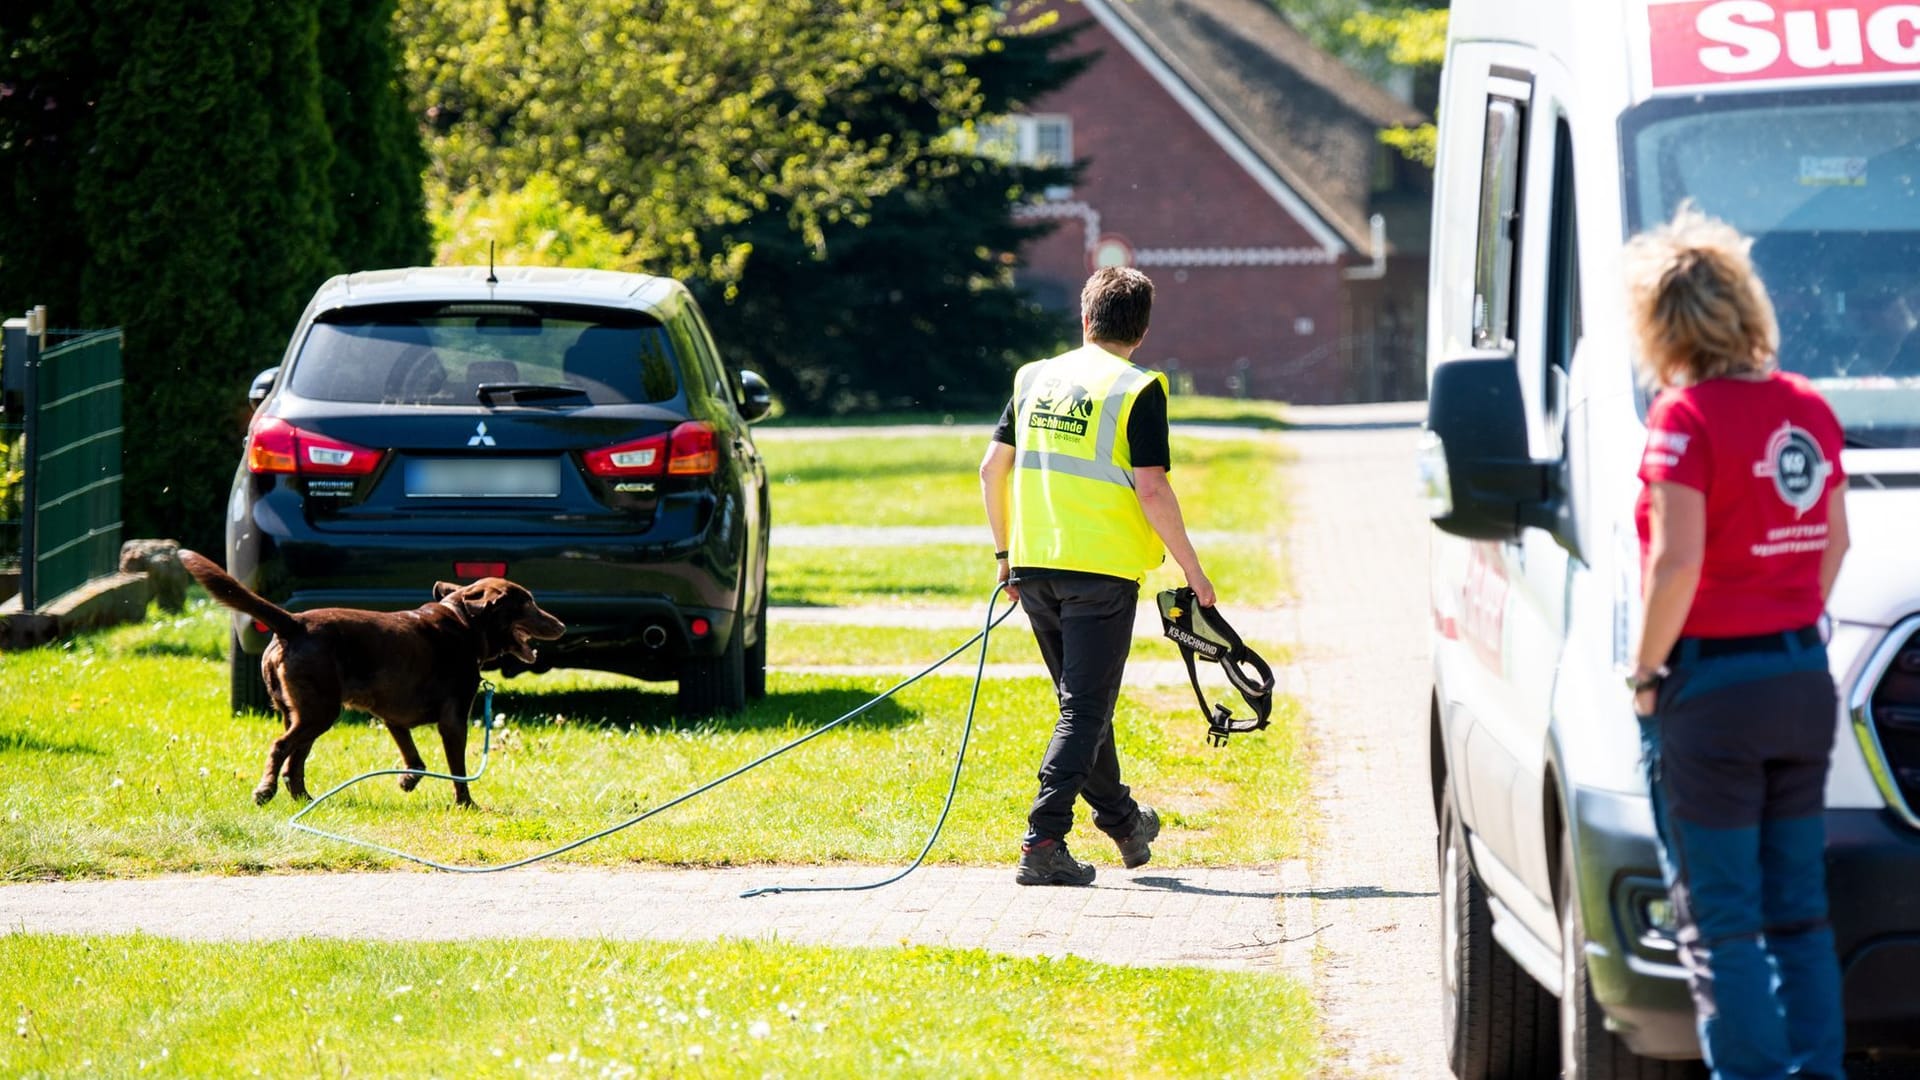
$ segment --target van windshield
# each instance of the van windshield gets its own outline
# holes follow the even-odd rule
[[[1667,219],[1686,198],[1754,238],[1753,257],[1775,306],[1781,331],[1780,367],[1810,377],[1833,405],[1854,446],[1920,447],[1920,86],[1904,87],[1655,99],[1629,111],[1622,119],[1628,229],[1637,232]]]

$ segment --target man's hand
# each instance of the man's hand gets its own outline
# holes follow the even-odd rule
[[[1004,594],[1011,600],[1017,601],[1019,597],[1018,587],[1010,583],[1010,566],[1007,560],[1003,559],[998,561],[997,582],[1002,583],[1007,583]]]
[[[1207,607],[1215,606],[1217,598],[1213,584],[1204,572],[1196,567],[1194,571],[1186,575],[1188,587],[1194,592],[1196,601],[1200,606]]]

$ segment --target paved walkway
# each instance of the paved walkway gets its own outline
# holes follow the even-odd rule
[[[1411,463],[1417,407],[1296,410],[1297,429],[1283,436],[1297,454],[1295,525],[1287,543],[1300,602],[1282,611],[1233,613],[1244,633],[1297,643],[1288,687],[1308,705],[1321,819],[1311,859],[1273,867],[1121,871],[1100,851],[1101,877],[1093,889],[1021,889],[1006,868],[929,868],[885,889],[853,894],[786,894],[742,900],[737,894],[754,886],[874,881],[892,871],[885,868],[754,868],[623,871],[540,869],[470,877],[416,872],[161,879],[0,886],[0,929],[27,933],[141,931],[193,939],[267,938],[297,935],[434,939],[532,935],[689,940],[728,937],[858,945],[916,943],[982,947],[1020,954],[1075,954],[1115,963],[1277,969],[1314,981],[1336,1075],[1440,1076],[1433,854],[1421,734],[1427,681],[1425,525],[1412,496]],[[901,626],[978,626],[981,613],[901,610]],[[822,621],[838,616],[793,608],[781,617]],[[1157,616],[1143,605],[1140,632],[1157,636]]]

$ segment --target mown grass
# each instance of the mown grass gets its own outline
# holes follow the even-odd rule
[[[13,1037],[0,1041],[0,1074],[141,1076],[440,1075],[807,1077],[982,1077],[1050,1075],[1279,1078],[1311,1076],[1316,1064],[1312,1005],[1297,984],[1262,973],[1118,967],[1071,958],[1027,959],[945,948],[843,949],[732,941],[704,944],[530,940],[464,944],[347,943],[312,939],[249,944],[189,944],[147,937],[36,937],[0,936],[0,982],[14,1022]]]
[[[933,662],[967,640],[978,630],[938,630],[892,627],[795,624],[774,626],[769,638],[769,662],[775,666],[899,665],[905,670]],[[1031,633],[1021,623],[1002,624],[990,637],[989,664],[1038,664],[1042,662]],[[1134,637],[1130,663],[1154,660],[1178,660],[1178,650],[1160,635]],[[1289,646],[1250,639],[1248,644],[1276,667],[1291,657]],[[958,674],[971,673],[978,654],[970,652],[952,661],[947,671]]]
[[[982,610],[996,583],[994,563],[984,544],[844,547],[776,547],[770,554],[768,587],[771,604],[802,606],[845,606],[854,605],[944,607],[979,605]],[[1287,598],[1290,589],[1275,545],[1262,543],[1220,543],[1205,547],[1199,555],[1225,606],[1273,605]],[[1180,568],[1169,560],[1148,574],[1140,594],[1146,603],[1158,591],[1185,583]]]
[[[186,616],[82,637],[63,648],[10,655],[0,713],[0,775],[35,780],[0,784],[0,880],[131,876],[171,871],[238,872],[403,865],[388,857],[288,831],[289,798],[256,809],[248,797],[278,723],[264,716],[228,716],[220,614],[202,599]],[[480,812],[455,810],[447,783],[430,780],[409,796],[385,776],[344,792],[308,821],[443,861],[487,863],[522,857],[629,818],[854,708],[895,679],[773,674],[768,698],[741,716],[693,727],[674,722],[672,687],[586,673],[556,673],[505,680],[493,706],[510,724],[495,734],[494,762],[475,790]],[[689,864],[903,862],[919,848],[944,795],[971,688],[970,670],[956,659],[951,675],[928,677],[887,703],[717,791],[566,856],[568,862]],[[1292,706],[1277,712],[1277,727],[1223,751],[1208,747],[1189,689],[1182,686],[1125,692],[1116,722],[1129,781],[1167,822],[1154,858],[1168,865],[1259,864],[1294,855],[1302,844],[1304,784]],[[978,865],[1012,860],[1053,716],[1051,690],[1043,678],[989,679],[983,689],[959,796],[933,861]],[[319,741],[308,769],[315,793],[360,772],[397,766],[397,753],[383,727],[350,717]],[[1110,863],[1115,853],[1088,831],[1085,855]],[[422,732],[429,767],[440,768],[438,740]],[[478,765],[479,733],[474,733],[469,765]]]
[[[775,524],[809,526],[980,525],[984,544],[985,528],[977,469],[992,431],[985,427],[907,438],[875,435],[828,439],[782,438],[765,440],[761,448],[768,469]],[[1237,531],[1273,536],[1287,523],[1282,473],[1287,453],[1272,439],[1182,437],[1174,436],[1172,480],[1190,530]]]

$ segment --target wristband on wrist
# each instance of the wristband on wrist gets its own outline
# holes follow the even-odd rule
[[[995,553],[995,560],[1005,560],[1009,558],[1009,551],[1005,550],[1000,550]]]

